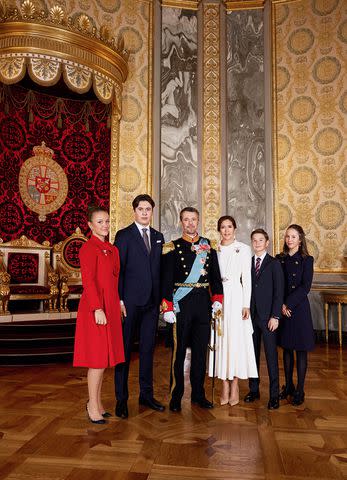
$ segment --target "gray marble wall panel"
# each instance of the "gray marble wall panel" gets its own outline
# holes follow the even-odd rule
[[[161,156],[160,217],[161,229],[167,241],[177,236],[180,231],[179,224],[179,211],[186,206],[197,207],[198,201],[197,126],[197,13],[177,8],[162,7],[162,41],[161,64]]]
[[[266,197],[265,178],[267,172],[264,147],[265,142],[264,119],[264,44],[263,10],[250,10],[231,12],[227,14],[227,213],[235,217],[238,227],[237,239],[250,243],[249,234],[256,227],[265,227],[265,201]]]

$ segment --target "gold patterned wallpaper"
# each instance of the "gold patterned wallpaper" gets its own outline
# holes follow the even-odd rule
[[[277,252],[282,245],[284,229],[291,223],[301,224],[306,231],[310,252],[314,255],[316,271],[338,272],[347,271],[347,243],[347,163],[346,159],[347,145],[346,133],[347,129],[347,10],[345,0],[302,0],[273,6],[274,36],[275,43],[274,66],[274,107],[277,124],[274,128],[274,160],[277,177],[277,188],[275,194],[275,248]]]

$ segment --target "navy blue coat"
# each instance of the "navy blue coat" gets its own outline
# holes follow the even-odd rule
[[[302,350],[309,351],[314,349],[314,333],[309,302],[307,296],[311,287],[313,276],[313,256],[308,256],[304,257],[298,252],[293,255],[277,255],[283,269],[285,280],[285,290],[284,303],[292,312],[291,317],[283,316],[280,323],[279,336],[279,343],[283,348],[295,350]]]
[[[162,247],[164,240],[162,233],[150,227],[150,235],[151,251],[149,255],[142,237],[135,223],[132,224],[117,232],[114,244],[118,247],[120,258],[119,291],[119,298],[124,301],[126,307],[130,304],[136,306],[143,306],[152,303],[159,305],[160,301],[160,273],[161,265]]]

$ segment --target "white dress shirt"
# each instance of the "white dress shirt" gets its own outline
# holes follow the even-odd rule
[[[150,231],[150,225],[142,225],[138,223],[135,220],[135,223],[139,231],[142,238],[143,238],[143,229],[146,228],[147,230],[147,234],[149,242],[150,247],[151,246]]]
[[[257,258],[260,258],[261,260],[259,265],[259,269],[260,268],[264,259],[267,254],[267,251],[266,251],[259,257],[256,255],[254,255],[254,265],[256,268],[256,262]]]

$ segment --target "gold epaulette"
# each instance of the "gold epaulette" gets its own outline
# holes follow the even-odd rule
[[[162,250],[162,254],[166,254],[174,250],[175,248],[175,246],[173,242],[171,241],[164,244]]]
[[[215,240],[211,240],[210,242],[211,248],[215,249],[213,250],[218,250],[218,242]]]

